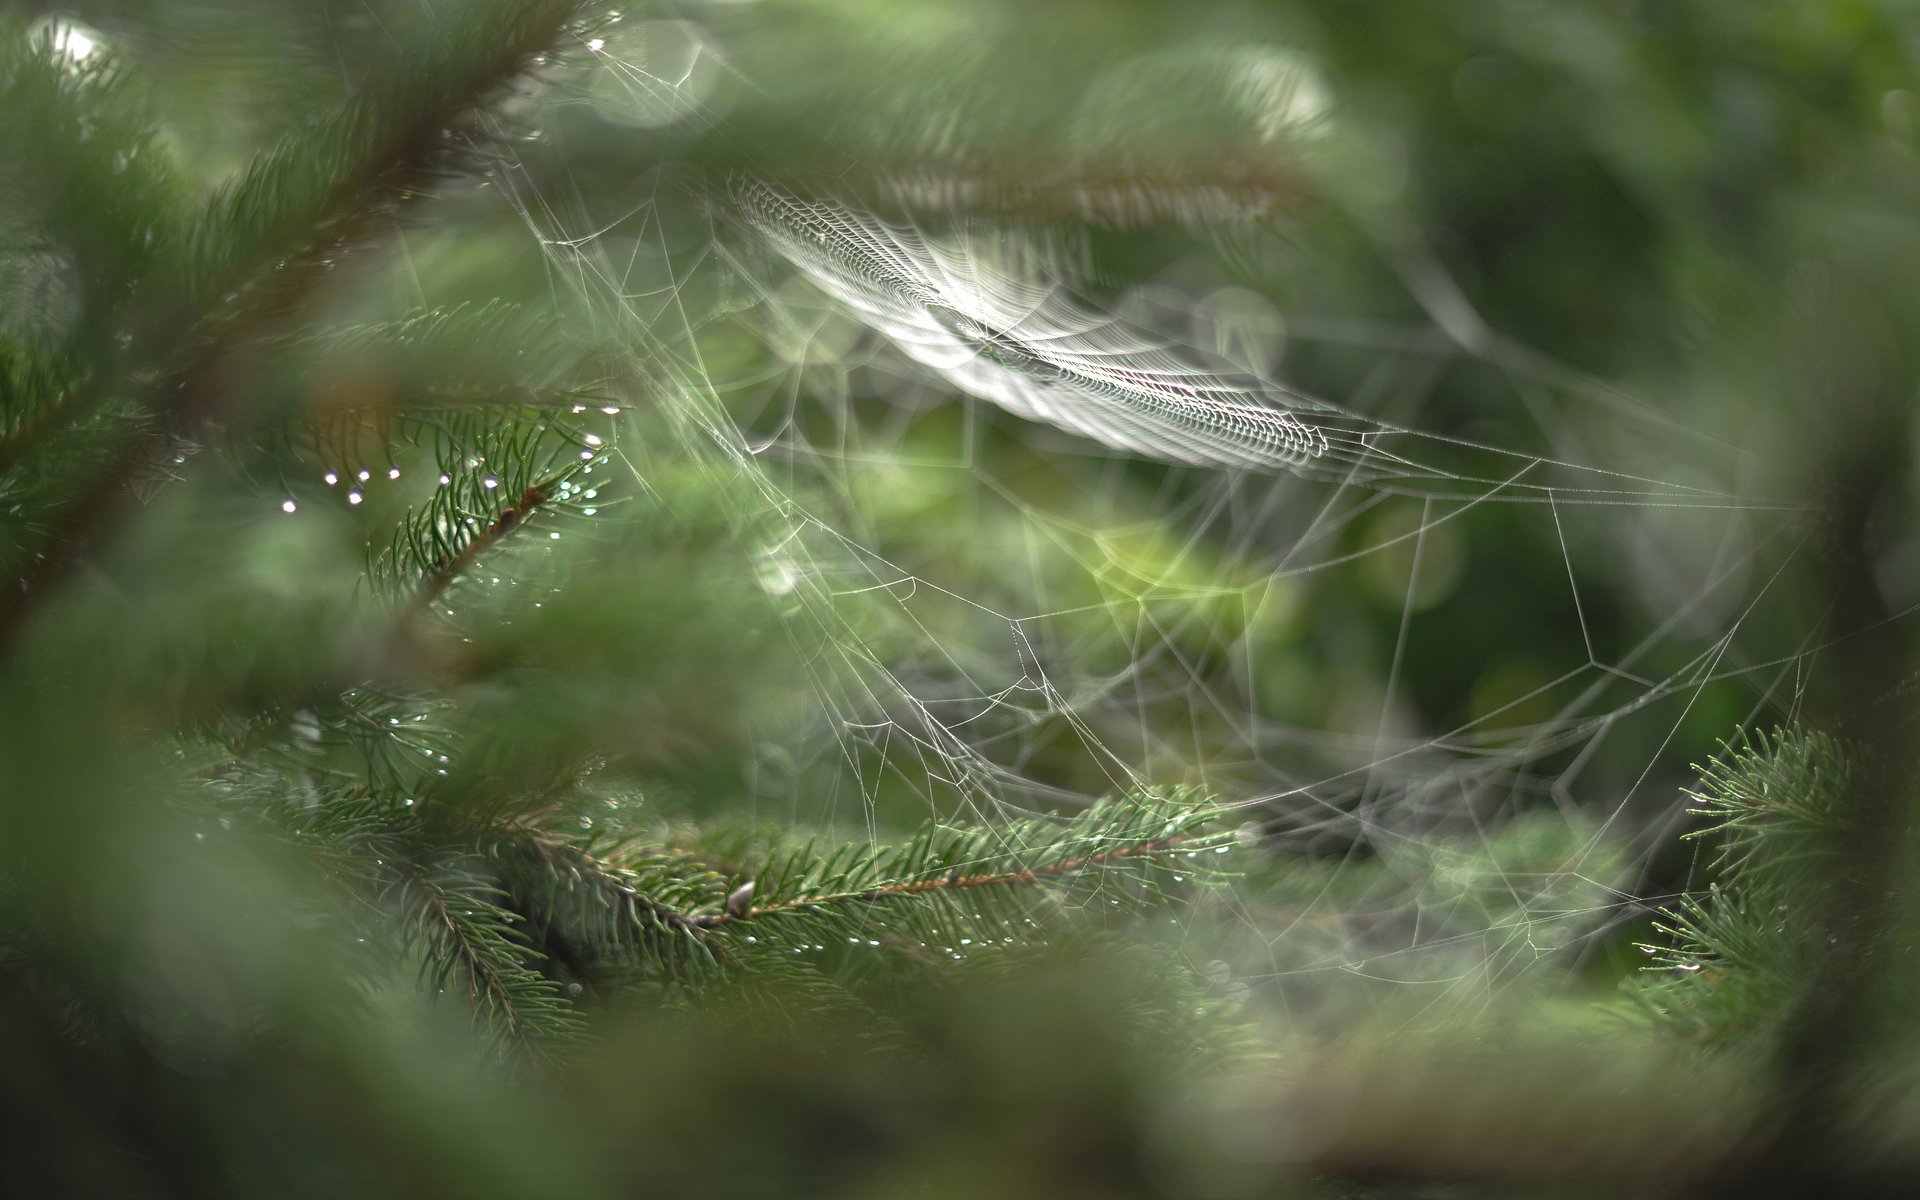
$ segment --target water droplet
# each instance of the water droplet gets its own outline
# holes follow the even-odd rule
[[[586,43],[588,50],[596,53],[602,50],[605,44],[604,40],[599,38],[592,38]]]
[[[393,466],[388,469],[387,476],[389,480],[396,480],[400,478],[401,470],[397,466]]]
[[[592,446],[599,446],[603,444],[603,439],[595,434],[589,433],[584,436],[585,445]]]
[[[339,476],[336,472],[329,470],[323,475],[323,479],[326,485],[333,486],[337,484],[339,480]]]
[[[607,405],[602,407],[600,411],[604,414],[609,415],[616,415],[622,410],[616,405]]]
[[[557,532],[551,532],[549,535],[550,540],[559,540],[561,535]]]
[[[438,482],[440,486],[448,486],[451,482],[451,478],[449,474],[443,473],[438,478]]]
[[[291,514],[297,512],[297,505],[295,499],[290,496],[282,501],[281,509],[284,513]]]
[[[364,467],[357,472],[357,480],[363,483],[369,481],[371,477],[371,471]]]
[[[499,484],[499,480],[493,476],[485,476],[482,481],[483,487],[489,490],[496,489]]]
[[[579,453],[580,460],[590,462],[595,457],[594,452],[590,450],[584,450]]]
[[[594,824],[593,818],[589,816],[583,815],[578,818],[578,824],[581,829],[591,829]]]
[[[357,490],[349,491],[347,498],[350,505],[358,505],[362,503],[364,498],[361,492]]]

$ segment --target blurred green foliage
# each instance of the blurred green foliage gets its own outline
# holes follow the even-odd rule
[[[1920,27],[1899,5],[1145,3],[704,2],[595,8],[459,107],[455,148],[392,187],[355,172],[356,114],[485,58],[489,30],[571,5],[395,0],[74,0],[4,17],[0,128],[0,502],[22,601],[0,617],[0,918],[0,1111],[14,1148],[0,1174],[24,1194],[625,1195],[654,1189],[792,1195],[1174,1195],[1736,1190],[1774,1150],[1799,991],[1818,992],[1830,913],[1789,927],[1745,906],[1774,894],[1681,843],[1688,767],[1737,727],[1805,719],[1842,730],[1904,799],[1905,614],[1920,600],[1911,472]],[[1071,271],[1076,296],[1399,430],[1432,467],[1374,489],[1330,476],[1258,478],[1134,460],[958,396],[816,291],[724,211],[725,181],[744,172],[936,236],[987,231]],[[1182,783],[1206,786],[1232,810],[1231,883],[1175,855],[1150,889],[1103,876],[1005,911],[1013,947],[850,923],[788,971],[732,991],[678,990],[689,926],[645,923],[653,885],[719,922],[761,863],[821,861],[853,877],[932,822],[984,839],[1009,877],[1052,842],[1011,818]],[[1807,1138],[1806,1160],[1895,1189],[1911,1169],[1913,1045],[1897,1000],[1912,968],[1883,965],[1863,983],[1858,1104]],[[533,1067],[475,1037],[489,977],[591,1039]],[[627,864],[538,909],[476,828]],[[1839,830],[1891,847],[1872,871],[1832,848],[1800,890],[1911,892],[1908,821]],[[496,935],[459,986],[457,919],[393,944],[392,928],[451,898]],[[1904,961],[1912,906],[1890,902],[1833,935]],[[611,878],[634,925],[573,946],[564,919]],[[96,483],[116,494],[97,545],[62,533]],[[1755,778],[1791,790],[1797,765],[1758,756]],[[91,400],[43,424],[34,395]],[[20,64],[50,47],[72,61],[40,76]],[[778,903],[833,890],[827,866]],[[1636,1013],[1611,998],[1647,964]],[[1847,622],[1863,585],[1885,620]],[[1749,938],[1763,961],[1714,963]]]

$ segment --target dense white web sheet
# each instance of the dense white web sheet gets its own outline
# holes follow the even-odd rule
[[[1081,297],[1071,271],[1019,230],[908,226],[748,180],[691,204],[676,190],[635,194],[607,213],[511,170],[500,178],[544,243],[557,291],[627,343],[645,405],[681,432],[670,447],[633,437],[619,443],[643,494],[657,474],[695,464],[751,533],[754,576],[810,658],[809,725],[767,732],[742,780],[767,813],[858,819],[909,808],[990,819],[1120,788],[1196,781],[1241,810],[1260,843],[1305,856],[1297,904],[1248,914],[1249,944],[1221,961],[1237,981],[1341,977],[1433,986],[1424,1004],[1474,1003],[1536,961],[1569,964],[1617,923],[1645,914],[1638,869],[1672,843],[1684,770],[1737,722],[1791,711],[1812,641],[1783,645],[1749,630],[1804,536],[1796,511],[1765,497],[1763,467],[1649,406],[1497,339],[1472,361],[1494,380],[1479,427],[1421,429],[1421,408],[1442,373],[1470,356],[1436,330],[1357,320],[1252,320],[1250,337],[1278,327],[1263,353],[1229,358],[1149,302],[1104,312]],[[1423,695],[1422,663],[1446,656],[1421,614],[1479,598],[1506,625],[1484,636],[1488,665],[1467,698]],[[1304,343],[1374,363],[1338,408],[1276,383],[1270,364]],[[1510,578],[1493,538],[1527,547],[1526,574]],[[702,210],[723,216],[710,230],[686,226]],[[1213,298],[1183,293],[1190,313]]]
[[[1165,461],[1203,466],[1275,471],[1326,454],[1328,442],[1320,428],[1287,408],[1247,402],[1279,394],[1262,380],[1184,362],[1166,342],[1072,305],[1050,281],[1023,278],[1000,268],[989,244],[950,247],[847,208],[805,203],[771,184],[743,179],[729,197],[755,232],[830,294],[848,305],[913,359],[937,371],[961,390],[1029,419],[1050,423],[1114,449]]]

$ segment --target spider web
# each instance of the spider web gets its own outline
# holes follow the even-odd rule
[[[1802,513],[1764,492],[1769,468],[1649,403],[1491,334],[1462,343],[1456,294],[1423,285],[1424,323],[1282,313],[1222,248],[1284,241],[1281,230],[1242,221],[1155,278],[1102,280],[1073,234],[945,216],[905,222],[748,178],[694,197],[657,175],[607,198],[510,164],[498,181],[540,240],[556,289],[627,346],[637,408],[675,432],[631,429],[617,445],[641,494],[689,463],[732,505],[757,584],[807,662],[806,718],[764,732],[741,776],[754,807],[799,821],[863,822],[873,835],[924,815],[993,820],[1132,788],[1200,783],[1242,815],[1249,850],[1274,864],[1242,907],[1239,938],[1192,947],[1222,989],[1271,988],[1300,1020],[1376,983],[1384,1002],[1427,1008],[1477,1003],[1539,963],[1557,980],[1647,911],[1646,873],[1677,832],[1685,768],[1740,723],[1791,713],[1812,642],[1786,643],[1765,618],[1783,568],[1803,542]],[[707,120],[676,77],[596,45],[596,67],[670,119]],[[1402,274],[1431,283],[1431,263],[1407,251]],[[1473,410],[1445,400],[1470,379]],[[1474,677],[1470,696],[1450,695],[1445,680]]]

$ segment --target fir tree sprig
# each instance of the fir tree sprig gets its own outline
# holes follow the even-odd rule
[[[1728,875],[1753,871],[1784,872],[1798,862],[1818,866],[1823,855],[1831,852],[1833,839],[1847,835],[1848,813],[1844,802],[1849,772],[1847,748],[1817,731],[1776,732],[1752,731],[1727,744],[1705,766],[1696,766],[1701,781],[1686,793],[1694,803],[1686,810],[1713,823],[1686,836],[1690,839],[1719,841],[1714,866]]]
[[[220,748],[224,752],[208,772],[216,777],[242,761],[271,761],[272,768],[404,791],[418,789],[422,782],[421,761],[447,753],[447,733],[435,719],[445,707],[445,702],[361,683],[339,691],[325,692],[305,707],[289,702],[242,714],[219,714],[190,732]]]
[[[188,233],[183,275],[217,328],[258,326],[298,303],[335,264],[336,258],[371,237],[405,208],[478,159],[489,140],[487,118],[543,57],[560,48],[565,32],[585,10],[579,0],[485,0],[438,15],[410,48],[381,65],[353,98],[323,119],[290,131],[212,199],[200,221]]]
[[[559,41],[582,7],[572,0],[467,5],[437,22],[412,57],[391,63],[385,76],[341,110],[288,135],[221,191],[158,252],[168,270],[152,284],[179,297],[173,304],[146,297],[142,327],[128,331],[121,366],[92,373],[74,389],[45,403],[62,407],[70,424],[125,394],[139,397],[144,420],[107,457],[89,484],[74,488],[38,525],[41,534],[23,557],[22,586],[0,597],[0,653],[14,641],[38,594],[80,563],[119,523],[125,486],[157,448],[230,411],[258,347],[319,288],[342,257],[368,241],[474,151],[485,113]]]
[[[686,987],[713,982],[726,954],[706,933],[713,923],[709,909],[723,880],[700,863],[683,855],[644,855],[619,863],[555,830],[516,822],[485,835],[487,854],[505,875],[542,951],[583,988],[633,967],[648,981]]]
[[[1843,869],[1848,823],[1849,762],[1842,744],[1816,731],[1785,729],[1744,733],[1701,767],[1688,811],[1711,823],[1685,836],[1716,843],[1711,866],[1718,874],[1706,889],[1663,908],[1653,927],[1665,940],[1639,946],[1651,961],[1626,989],[1633,1002],[1665,1029],[1704,1042],[1737,1041],[1779,1027],[1826,940],[1817,895]]]
[[[435,802],[432,780],[406,791],[352,784],[340,776],[288,794],[282,773],[271,762],[237,766],[215,781],[212,812],[281,841],[359,898],[366,920],[344,933],[391,945],[412,963],[429,991],[464,1003],[494,1044],[547,1054],[583,1035],[578,999],[646,987],[699,1004],[704,997],[771,986],[842,1009],[860,1003],[858,982],[877,968],[872,952],[919,975],[1009,948],[1041,944],[1074,928],[1165,904],[1172,881],[1214,883],[1225,875],[1218,863],[1232,836],[1212,831],[1218,812],[1189,793],[1143,794],[1107,801],[1069,820],[1037,818],[995,827],[931,826],[897,846],[811,844],[782,853],[763,872],[765,902],[736,876],[715,872],[694,853],[635,844],[602,845],[581,830],[565,797],[499,815]]]
[[[289,796],[278,790],[282,778],[276,771],[257,769],[224,780],[215,809],[228,827],[254,830],[285,843],[318,870],[320,876],[358,898],[360,918],[339,929],[341,942],[357,936],[373,947],[369,953],[341,958],[371,979],[377,979],[383,955],[396,953],[410,964],[428,995],[453,997],[470,1011],[476,1026],[497,1049],[543,1056],[584,1033],[583,1015],[569,1002],[562,983],[540,968],[546,957],[530,938],[516,898],[489,862],[486,832],[449,823],[414,794],[322,783]]]
[[[139,282],[171,235],[183,193],[157,140],[139,81],[108,53],[77,61],[63,50],[52,27],[31,31],[21,16],[0,16],[0,129],[0,339],[0,499],[11,513],[7,536],[0,539],[0,570],[29,573],[53,513],[88,488],[124,438],[137,413],[122,390],[96,386],[101,379],[121,379],[133,363],[126,346],[142,294]],[[8,588],[0,600],[3,611],[18,588]]]
[[[602,454],[601,439],[544,410],[491,409],[484,413],[454,416],[441,430],[437,451],[441,485],[421,508],[409,510],[394,532],[385,552],[369,564],[369,576],[378,590],[403,594],[411,609],[425,609],[480,559],[539,511],[566,505],[573,478]]]
[[[537,1052],[578,1036],[584,1029],[583,1017],[566,999],[559,984],[537,968],[545,956],[530,944],[518,926],[526,919],[507,905],[511,897],[472,865],[458,857],[402,862],[382,900],[397,909],[401,946],[419,946],[421,980],[431,994],[443,994],[451,987],[460,992],[478,1023],[491,1032],[499,1045]]]
[[[737,879],[725,909],[709,917],[712,926],[751,934],[784,947],[864,939],[963,954],[965,946],[1021,941],[1062,908],[1128,911],[1164,901],[1167,886],[1219,879],[1216,855],[1231,846],[1231,836],[1207,831],[1219,814],[1186,791],[1163,795],[1143,793],[1100,803],[1065,823],[1044,818],[977,827],[933,826],[893,848],[850,844],[824,853],[812,842],[777,859],[750,879]]]

